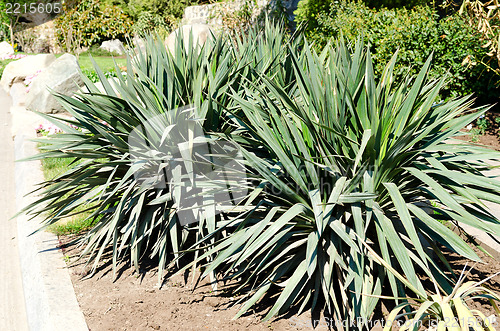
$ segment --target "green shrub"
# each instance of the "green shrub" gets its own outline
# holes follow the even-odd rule
[[[442,99],[473,93],[484,103],[498,101],[498,91],[495,86],[494,74],[479,63],[486,58],[486,50],[480,47],[482,44],[477,34],[464,20],[455,14],[441,19],[435,10],[427,6],[418,6],[410,10],[406,9],[371,9],[362,3],[355,1],[339,1],[331,4],[331,7],[316,14],[317,24],[306,30],[307,37],[316,42],[320,48],[325,45],[328,40],[342,36],[350,42],[354,43],[359,36],[363,36],[365,42],[369,44],[375,63],[375,74],[379,77],[394,52],[399,51],[399,60],[396,69],[407,67],[412,68],[410,72],[414,75],[432,52],[434,60],[431,76],[439,77],[450,71],[450,82],[441,93]],[[397,72],[397,79],[402,76]]]
[[[130,1],[124,0],[126,6],[129,13],[134,17],[136,21],[140,21],[141,16],[148,15],[161,18],[168,30],[175,28],[177,24],[182,18],[185,8],[189,6],[208,3],[211,1],[207,0],[128,0]],[[146,16],[141,19],[144,21],[148,20],[147,16]]]
[[[56,33],[62,46],[65,47],[71,51],[82,46],[88,47],[106,40],[113,39],[119,39],[124,40],[130,35],[132,24],[131,18],[125,14],[123,10],[116,6],[103,4],[98,0],[83,0],[71,8],[67,7],[64,8],[64,14],[58,17],[55,21]]]
[[[296,16],[296,22],[305,23],[308,25],[308,29],[314,29],[318,27],[318,18],[324,13],[329,11],[330,5],[339,1],[327,0],[302,0],[298,2],[298,7],[294,13]],[[360,5],[365,5],[370,8],[412,8],[419,5],[429,4],[435,2],[431,0],[361,0]]]
[[[138,34],[146,33],[150,33],[156,31],[161,30],[166,28],[166,24],[165,19],[160,16],[160,15],[149,12],[142,12],[138,17],[137,21],[134,23],[133,28],[134,32]]]
[[[443,247],[474,261],[480,260],[472,248],[442,222],[464,223],[492,234],[500,234],[500,222],[489,213],[479,199],[500,203],[500,184],[480,174],[487,166],[484,159],[500,159],[500,153],[475,146],[447,142],[487,110],[469,111],[472,101],[466,97],[435,104],[447,78],[429,79],[430,57],[424,64],[416,77],[406,76],[399,82],[394,81],[395,56],[376,79],[371,55],[360,42],[352,52],[342,43],[318,53],[306,42],[289,41],[281,29],[266,25],[264,31],[254,30],[238,39],[227,39],[223,35],[210,40],[201,50],[178,39],[173,54],[166,50],[162,41],[148,40],[146,51],[130,62],[126,77],[113,87],[96,67],[108,95],[103,95],[84,77],[89,93],[57,97],[76,120],[59,119],[51,115],[43,115],[67,131],[43,140],[48,144],[37,158],[77,158],[80,162],[65,173],[42,184],[39,199],[24,210],[34,216],[48,212],[46,226],[72,215],[77,206],[88,205],[96,222],[82,240],[95,267],[108,247],[113,251],[113,266],[125,255],[137,269],[143,256],[158,257],[160,281],[165,267],[183,259],[189,263],[178,272],[201,265],[204,277],[211,275],[213,279],[234,280],[240,287],[235,291],[248,294],[238,317],[265,296],[279,292],[265,318],[288,312],[290,307],[327,309],[336,321],[352,321],[353,317],[370,318],[381,294],[390,290],[396,298],[415,291],[425,292],[423,277],[437,279],[442,290],[450,294],[455,281],[432,254],[446,262]],[[241,151],[248,193],[238,205],[219,205],[220,215],[211,208],[204,209],[197,224],[180,223],[179,191],[193,188],[188,174],[169,179],[161,175],[158,169],[182,167],[196,169],[215,166],[216,149],[210,157],[200,158],[194,153],[193,124],[200,123],[206,138],[217,144],[230,143]],[[233,194],[237,192],[225,182],[211,181],[196,189],[210,188]],[[177,144],[172,133],[185,137],[186,153],[181,156],[170,152]],[[138,181],[136,174],[153,173],[167,185],[158,188],[155,181]],[[138,125],[142,144],[132,151],[129,144],[130,135]],[[214,192],[198,191],[204,205],[213,206]],[[185,115],[191,124],[184,132],[174,119]],[[397,278],[397,272],[403,273],[408,280]],[[132,152],[140,154],[141,158],[130,158]],[[79,132],[66,124],[79,126]]]
[[[90,55],[96,57],[106,57],[119,56],[121,55],[115,52],[111,52],[105,49],[101,48],[100,49],[100,45],[92,45],[89,49],[81,53],[80,52],[80,56],[88,56]]]

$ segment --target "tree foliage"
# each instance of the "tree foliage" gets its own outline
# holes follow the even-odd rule
[[[14,46],[14,35],[15,29],[20,19],[24,13],[25,5],[29,6],[29,4],[36,3],[36,0],[26,0],[12,1],[0,0],[0,38],[4,39],[9,41],[12,46]],[[19,7],[15,7],[14,5],[19,5]]]
[[[495,103],[498,99],[498,91],[495,87],[495,78],[493,72],[482,64],[488,58],[486,49],[480,47],[482,43],[478,34],[469,24],[456,13],[443,17],[432,6],[417,6],[411,9],[402,8],[390,9],[373,9],[359,1],[350,1],[343,0],[332,3],[328,8],[315,13],[315,25],[305,27],[305,34],[321,48],[330,40],[343,37],[353,44],[361,36],[369,46],[375,61],[375,74],[380,76],[384,67],[391,58],[392,54],[398,50],[399,58],[396,68],[400,70],[406,67],[414,74],[430,55],[434,53],[434,61],[430,74],[437,78],[450,71],[450,82],[441,92],[442,98],[475,93],[482,103]],[[401,77],[401,71],[396,71],[396,78]],[[497,68],[495,63],[490,67]],[[302,22],[298,16],[299,24],[308,20]]]
[[[481,47],[488,49],[487,55],[490,56],[490,60],[496,61],[497,65],[491,63],[491,61],[486,61],[486,65],[487,65],[498,74],[500,75],[500,71],[498,68],[500,65],[500,2],[497,0],[486,1],[470,0],[463,0],[459,10],[459,14],[465,17],[469,23],[481,36],[482,43]],[[452,6],[455,1],[446,1],[446,4]]]
[[[84,0],[79,2],[73,7],[64,6],[64,14],[58,17],[55,23],[57,35],[61,43],[69,48],[68,44],[72,44],[72,40],[76,42],[77,46],[90,46],[109,39],[124,39],[130,35],[132,24],[132,19],[119,7],[103,3],[98,0]]]

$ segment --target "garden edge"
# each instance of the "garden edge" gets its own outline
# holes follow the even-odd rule
[[[31,219],[23,214],[17,217],[17,221],[19,244],[19,252],[28,324],[30,330],[40,330],[55,331],[60,330],[89,331],[84,316],[79,306],[62,251],[58,246],[59,242],[57,236],[46,231],[41,231],[33,234],[40,226],[40,218]],[[36,142],[30,141],[36,137],[36,124],[42,119],[18,105],[13,105],[10,110],[12,117],[12,131],[14,139],[15,155],[16,161],[37,154]],[[43,175],[40,161],[30,161],[28,162],[15,162],[15,173],[16,209],[19,210],[36,200],[33,195],[26,196],[37,188],[36,184],[43,181]]]

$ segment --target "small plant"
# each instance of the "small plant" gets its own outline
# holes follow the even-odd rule
[[[23,58],[29,55],[26,54],[16,53],[14,54],[8,55],[4,55],[0,57],[0,61],[7,60],[15,60]]]
[[[45,122],[45,123],[39,125],[36,130],[37,134],[39,134],[42,136],[46,136],[64,132],[58,126],[54,124],[49,122]]]
[[[473,143],[478,143],[480,142],[481,132],[478,128],[472,128],[469,132],[470,141]]]
[[[27,94],[30,90],[32,84],[35,78],[40,74],[42,70],[38,70],[33,74],[28,75],[24,80],[24,83],[26,87],[26,92]]]
[[[480,134],[483,135],[485,134],[490,125],[490,123],[488,119],[487,119],[485,115],[481,115],[476,122],[476,125],[479,130]]]
[[[36,129],[37,134],[38,134],[42,136],[47,136],[60,133],[63,133],[63,129],[59,126],[49,121],[43,121]],[[70,124],[70,128],[73,130],[76,130],[81,132],[81,128],[73,124]],[[69,119],[74,121],[74,118]]]
[[[94,70],[90,69],[83,69],[82,72],[91,82],[96,83],[100,81],[98,73]],[[120,71],[119,70],[120,74],[118,74],[116,69],[112,69],[103,73],[104,75],[107,79],[112,78],[116,78],[120,75],[123,76],[127,75],[125,71]]]
[[[500,311],[496,301],[500,301],[500,296],[491,290],[481,285],[500,273],[495,274],[479,282],[464,282],[472,268],[466,271],[467,263],[460,276],[451,293],[447,294],[440,291],[438,282],[433,278],[436,294],[430,294],[413,289],[418,298],[409,298],[410,302],[406,301],[396,306],[387,318],[384,331],[392,331],[396,320],[406,317],[408,319],[398,331],[417,330],[422,326],[433,327],[438,330],[470,330],[481,331],[483,330],[494,331],[495,327],[492,320],[478,310],[471,307],[471,303],[477,302],[482,299],[488,301],[498,314]],[[395,273],[398,278],[407,283],[401,274]],[[403,312],[406,308],[415,309],[408,312]]]

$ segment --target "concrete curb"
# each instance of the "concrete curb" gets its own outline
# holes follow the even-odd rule
[[[17,218],[20,258],[28,323],[30,330],[45,330],[49,331],[60,330],[88,331],[85,319],[77,301],[73,286],[61,250],[57,248],[58,238],[53,234],[43,231],[29,236],[40,227],[40,220],[34,219],[29,221],[27,216],[21,215]],[[16,160],[28,157],[37,153],[36,144],[30,140],[36,137],[34,122],[40,121],[34,113],[28,113],[23,107],[12,107],[13,125],[15,136],[15,156]],[[35,197],[26,195],[36,189],[36,184],[42,182],[43,176],[39,161],[32,161],[28,162],[17,162],[15,168],[16,200],[17,211],[34,201]]]

